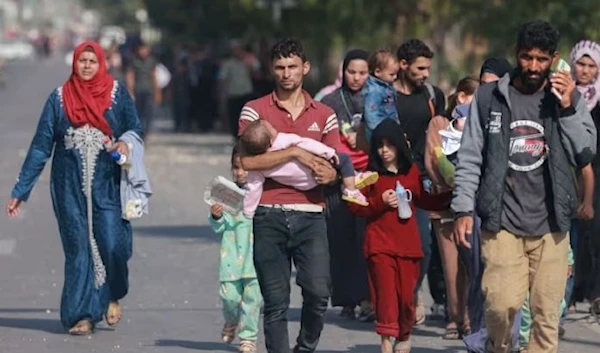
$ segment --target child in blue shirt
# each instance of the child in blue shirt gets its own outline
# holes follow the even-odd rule
[[[399,123],[398,114],[396,107],[396,91],[393,84],[396,79],[399,68],[399,63],[395,55],[390,50],[378,50],[368,61],[370,75],[363,90],[364,102],[364,107],[363,118],[365,125],[365,138],[370,141],[372,131],[385,119],[391,119]]]

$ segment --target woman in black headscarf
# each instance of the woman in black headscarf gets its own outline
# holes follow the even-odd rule
[[[354,217],[349,211],[345,203],[341,201],[340,187],[336,186],[329,189],[327,193],[327,225],[330,251],[332,284],[333,288],[331,302],[334,307],[344,307],[340,315],[350,318],[355,318],[355,307],[360,304],[361,310],[359,317],[363,320],[373,320],[374,314],[368,299],[369,295],[366,263],[361,252],[365,228],[365,219]],[[322,102],[332,108],[337,115],[341,133],[342,147],[339,152],[347,153],[351,157],[356,171],[365,171],[368,161],[368,155],[356,148],[357,136],[357,128],[362,116],[364,104],[361,90],[364,86],[368,77],[368,61],[369,55],[365,50],[355,49],[347,53],[342,66],[343,76],[342,86],[323,98]]]
[[[485,60],[482,66],[480,73],[480,83],[482,84],[492,82],[494,82],[498,80],[512,69],[511,65],[506,58],[499,57],[492,57]]]

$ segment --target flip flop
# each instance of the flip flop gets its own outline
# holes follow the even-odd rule
[[[118,325],[122,318],[122,310],[120,304],[117,302],[110,302],[105,316],[105,320],[110,327],[115,327]]]
[[[67,332],[72,335],[75,336],[84,336],[89,335],[93,333],[94,326],[90,320],[84,319],[86,320],[81,320]]]
[[[409,339],[408,341],[396,342],[394,346],[394,353],[410,353],[412,347],[411,344],[411,340]]]
[[[457,340],[461,339],[461,333],[458,327],[446,327],[445,331],[442,337],[445,340]]]

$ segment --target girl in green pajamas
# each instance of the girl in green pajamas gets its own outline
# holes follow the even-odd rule
[[[222,340],[227,343],[231,343],[234,339],[237,331],[240,340],[239,353],[254,353],[258,350],[256,343],[258,335],[259,319],[262,300],[253,261],[253,244],[252,221],[241,214],[233,215],[223,212],[223,206],[217,203],[211,207],[209,219],[211,225],[216,234],[222,235],[222,240],[220,254],[220,296],[223,302],[223,311],[225,322],[222,333]],[[242,187],[246,184],[247,172],[242,168],[240,158],[235,147],[232,156],[232,175],[238,186]]]

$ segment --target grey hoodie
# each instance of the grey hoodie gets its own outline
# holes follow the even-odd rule
[[[458,152],[458,162],[456,170],[454,194],[451,207],[457,216],[473,212],[475,204],[475,198],[480,186],[484,162],[484,145],[487,141],[489,128],[499,128],[497,121],[488,122],[488,116],[481,116],[478,107],[478,103],[481,90],[491,87],[482,86],[475,95],[463,133],[460,148]],[[574,100],[575,108],[575,114],[559,118],[559,132],[561,141],[567,157],[573,168],[581,167],[590,162],[596,151],[597,132],[585,102],[577,93]],[[498,89],[508,104],[508,108],[512,109],[509,97],[509,87],[511,78],[510,73],[498,80]],[[487,127],[488,131],[484,130],[483,126]],[[483,119],[487,120],[482,124]]]

